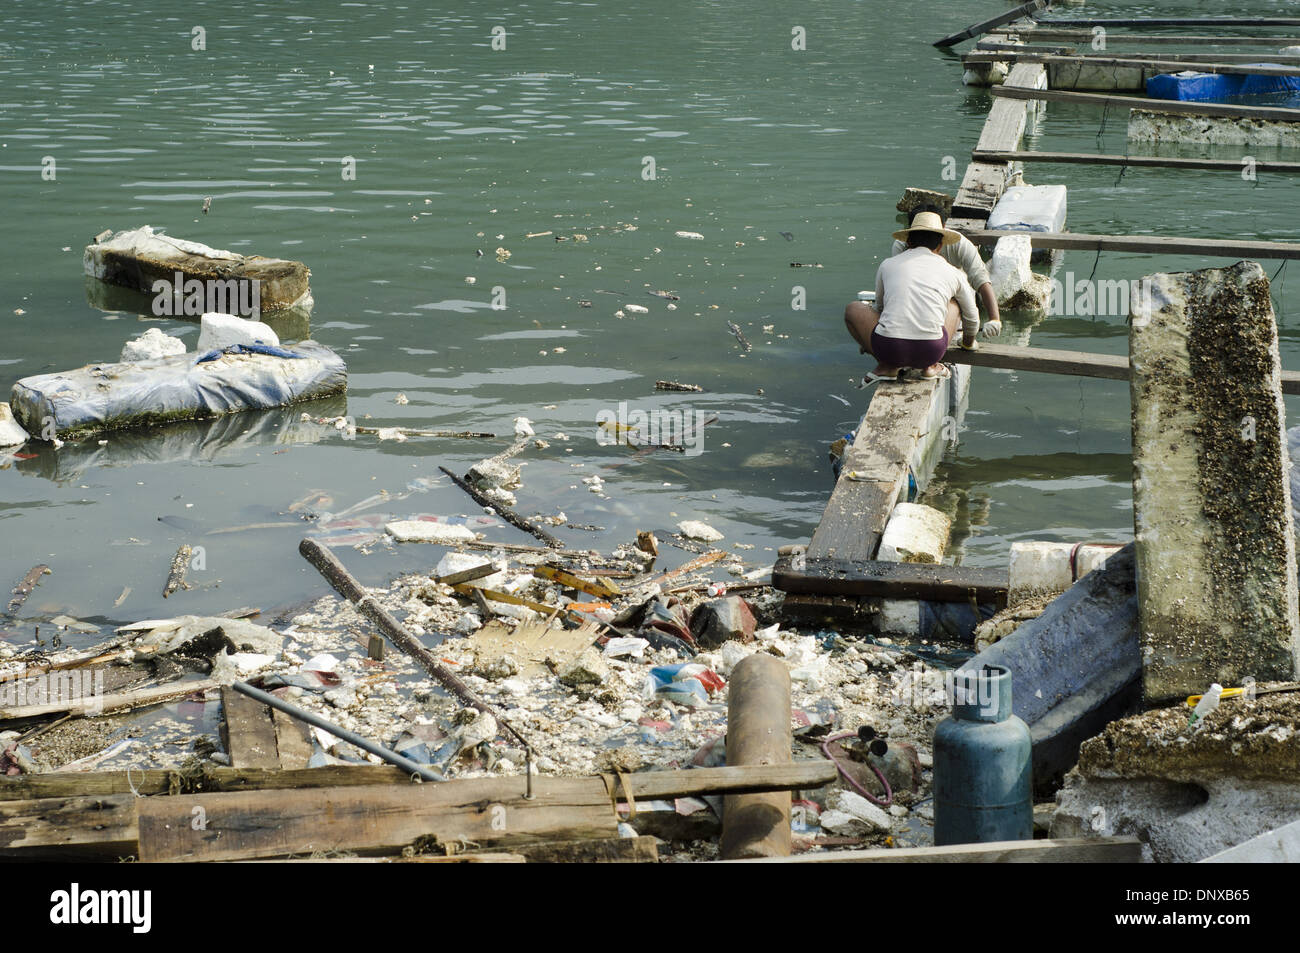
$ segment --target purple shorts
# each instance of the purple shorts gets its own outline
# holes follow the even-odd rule
[[[882,364],[902,368],[923,369],[941,361],[948,347],[949,335],[945,328],[940,338],[929,340],[915,340],[884,337],[874,330],[871,335],[871,348],[873,356]]]

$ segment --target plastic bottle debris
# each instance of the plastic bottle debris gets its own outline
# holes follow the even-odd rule
[[[697,240],[703,240],[704,237],[701,233],[689,231],[680,230],[675,232],[675,237]]]
[[[1223,689],[1219,683],[1213,683],[1208,690],[1197,703],[1189,719],[1189,726],[1195,730],[1199,728],[1206,717],[1218,707]]]
[[[685,663],[676,665],[658,666],[651,669],[645,683],[644,694],[647,699],[654,698],[692,707],[709,705],[709,691],[715,691],[725,687],[725,683],[720,677],[700,663]]]

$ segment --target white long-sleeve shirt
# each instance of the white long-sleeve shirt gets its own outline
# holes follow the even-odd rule
[[[960,308],[964,333],[972,336],[978,332],[980,324],[974,292],[965,275],[929,249],[918,246],[881,262],[877,272],[875,307],[881,316],[876,330],[885,337],[913,340],[935,340],[943,334],[948,300],[955,298]]]
[[[947,262],[965,273],[972,288],[977,291],[984,284],[990,282],[990,276],[977,247],[963,234],[957,242],[940,248],[939,253]],[[894,239],[890,256],[896,256],[908,248],[903,241]]]

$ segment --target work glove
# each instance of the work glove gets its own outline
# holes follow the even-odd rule
[[[1001,334],[1002,328],[1001,320],[991,320],[984,324],[982,330],[984,335],[989,338],[997,337]]]

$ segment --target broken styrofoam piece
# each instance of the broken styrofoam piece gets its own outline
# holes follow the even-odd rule
[[[235,345],[260,344],[279,347],[280,341],[274,330],[265,323],[228,314],[210,312],[202,315],[200,320],[201,326],[197,349],[200,353],[215,349],[221,349]]]
[[[1089,572],[1103,565],[1110,556],[1119,551],[1123,544],[1088,543],[1078,545],[1066,542],[1034,541],[1017,541],[1012,544],[1009,560],[1008,606],[1014,606],[1031,598],[1045,594],[1063,592]]]
[[[492,561],[480,555],[457,552],[447,552],[437,563],[433,573],[437,577],[443,577],[484,565]],[[495,573],[469,581],[463,585],[492,589],[499,589],[506,579],[506,573],[499,568]],[[495,563],[499,567],[505,564]]]
[[[0,447],[4,447],[21,445],[27,442],[29,435],[14,418],[8,402],[0,402]]]
[[[920,563],[939,563],[947,546],[951,527],[951,520],[945,513],[923,504],[901,502],[895,505],[880,541],[878,560]]]
[[[855,792],[842,790],[836,792],[828,799],[827,808],[820,814],[820,823],[822,828],[834,834],[845,836],[860,836],[889,831],[892,827],[891,817],[886,812]]]
[[[151,327],[138,337],[128,341],[124,346],[119,359],[124,362],[142,361],[177,355],[185,353],[186,347],[183,341],[165,333],[160,328]]]
[[[477,540],[475,533],[466,526],[425,520],[399,520],[385,524],[385,531],[399,542],[424,542],[446,544]]]
[[[685,537],[705,542],[715,542],[723,539],[724,535],[708,524],[701,521],[692,520],[680,521],[677,528]]]

